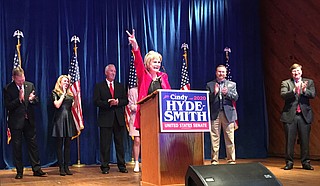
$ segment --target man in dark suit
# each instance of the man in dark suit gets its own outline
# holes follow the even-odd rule
[[[25,139],[27,144],[28,153],[32,167],[34,177],[35,176],[42,176],[47,175],[41,169],[39,156],[37,144],[36,139],[36,133],[34,111],[34,107],[38,102],[38,98],[35,93],[35,88],[33,83],[25,81],[24,70],[20,67],[15,67],[12,72],[12,77],[13,81],[7,85],[4,89],[4,97],[6,109],[8,110],[8,127],[10,128],[12,139],[13,151],[14,163],[16,167],[17,172],[16,179],[22,179],[23,177],[22,147],[22,135]]]
[[[112,133],[114,136],[115,147],[116,149],[117,165],[120,172],[124,173],[128,173],[125,162],[124,157],[123,135],[125,128],[125,120],[124,116],[125,112],[124,110],[126,105],[128,104],[128,100],[126,90],[123,85],[118,82],[114,81],[116,74],[116,67],[112,64],[110,64],[105,67],[106,80],[103,81],[95,85],[94,92],[94,104],[99,108],[98,117],[98,125],[100,128],[100,151],[101,165],[100,167],[103,174],[108,174],[110,169],[109,165],[110,157],[110,148],[112,140]]]
[[[314,168],[310,165],[309,150],[309,140],[311,128],[311,123],[313,119],[313,115],[309,100],[314,98],[316,94],[313,80],[305,78],[302,78],[302,66],[298,64],[294,64],[289,68],[292,74],[292,78],[282,81],[281,86],[281,96],[285,101],[285,103],[280,120],[284,123],[285,134],[286,140],[286,158],[285,156],[286,164],[283,170],[289,170],[293,168],[294,160],[294,145],[296,141],[297,132],[298,134],[300,143],[300,147],[301,159],[302,167],[307,170],[313,170]]]
[[[211,129],[210,133],[212,148],[212,159],[211,164],[215,165],[219,163],[219,148],[220,142],[221,126],[223,129],[226,149],[227,159],[228,164],[236,164],[235,157],[236,159],[235,151],[234,134],[235,126],[235,122],[237,119],[237,115],[236,110],[233,104],[234,101],[237,101],[238,95],[236,88],[236,83],[225,79],[227,74],[227,68],[223,65],[219,65],[216,69],[216,79],[207,83],[206,88],[209,92],[209,96],[211,115]]]

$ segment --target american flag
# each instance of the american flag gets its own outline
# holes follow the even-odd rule
[[[187,58],[187,54],[185,52],[183,55],[183,60],[181,74],[181,83],[180,90],[190,90],[189,76],[188,71],[187,65],[186,62]]]
[[[134,65],[134,58],[135,57],[131,56],[131,60],[130,65],[129,73],[128,88],[130,89],[136,87],[137,87],[137,80],[136,75],[137,77],[136,71]]]
[[[136,75],[137,77],[136,70],[134,64],[134,58],[132,54],[131,57],[129,71],[128,87],[129,91],[131,88],[137,87],[137,79]],[[130,114],[131,112],[129,108],[129,104],[128,104],[125,109],[125,115],[127,127],[128,131],[129,129]]]
[[[15,52],[13,64],[13,68],[17,68],[16,67],[20,66],[19,58],[18,53],[18,52],[16,49]]]
[[[228,47],[227,46],[224,50],[224,51],[226,55],[225,58],[226,56],[226,61],[225,65],[227,70],[227,80],[231,81],[232,80],[231,69],[229,63],[229,53],[231,53],[231,49]],[[236,131],[239,127],[239,124],[237,119],[235,122],[235,129]],[[234,101],[232,102],[235,109],[236,109],[236,101]]]
[[[15,52],[13,63],[13,69],[19,66],[20,66],[19,55],[18,49],[16,49]],[[7,144],[9,144],[11,140],[11,132],[8,126],[7,127]],[[8,121],[9,110],[7,113],[7,123]]]
[[[82,129],[84,129],[83,117],[82,113],[80,85],[80,74],[78,62],[76,53],[74,52],[72,57],[71,62],[69,69],[69,74],[71,78],[71,82],[70,80],[71,86],[71,90],[74,96],[75,102],[78,102],[77,107],[72,107],[72,112],[78,133],[79,134]]]

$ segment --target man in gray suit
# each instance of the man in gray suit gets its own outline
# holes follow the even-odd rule
[[[283,170],[289,170],[293,168],[294,152],[294,146],[296,139],[297,132],[299,136],[300,144],[301,161],[303,169],[310,170],[315,169],[310,165],[309,150],[309,140],[311,127],[311,123],[313,119],[313,115],[309,100],[315,97],[315,88],[313,80],[305,78],[302,78],[302,66],[298,64],[294,64],[289,68],[292,74],[292,78],[282,81],[281,86],[281,96],[285,101],[285,103],[280,120],[284,123],[285,134],[286,140],[286,158],[285,156],[286,164]]]
[[[206,88],[209,92],[209,97],[211,113],[211,121],[212,121],[210,134],[211,138],[212,150],[212,159],[211,164],[215,165],[219,163],[219,146],[220,142],[221,126],[223,129],[226,149],[227,157],[227,162],[230,164],[235,164],[235,147],[234,138],[235,122],[237,119],[237,114],[233,102],[237,101],[238,95],[236,88],[236,83],[228,80],[226,80],[227,70],[224,65],[219,65],[216,69],[216,79],[211,81],[207,83]]]

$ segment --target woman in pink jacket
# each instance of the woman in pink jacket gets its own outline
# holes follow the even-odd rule
[[[138,100],[141,100],[149,94],[158,89],[171,89],[168,79],[168,75],[164,72],[160,72],[162,57],[158,52],[153,51],[149,51],[145,56],[144,60],[143,62],[138,44],[135,37],[135,32],[134,29],[131,35],[127,30],[129,43],[132,45],[132,50],[135,58],[134,63],[137,74],[138,82]],[[138,105],[136,117],[134,125],[138,130],[140,127],[140,106]]]

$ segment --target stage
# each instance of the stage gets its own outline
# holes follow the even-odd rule
[[[112,164],[109,174],[101,174],[99,165],[87,165],[83,167],[71,167],[71,171],[75,174],[71,176],[60,176],[58,173],[58,167],[53,167],[43,168],[44,171],[48,173],[48,177],[34,177],[30,169],[25,169],[23,179],[20,180],[14,179],[16,173],[12,170],[0,170],[0,185],[17,185],[36,186],[71,185],[75,186],[100,185],[116,185],[135,186],[140,185],[141,173],[133,173],[133,164],[129,162],[127,165],[129,172],[128,174],[118,172],[117,166]],[[283,158],[268,158],[266,159],[237,159],[237,164],[241,163],[260,162],[273,173],[280,182],[285,186],[296,186],[300,185],[311,186],[319,185],[320,165],[320,160],[310,162],[316,170],[311,171],[305,170],[301,168],[300,160],[295,160],[294,169],[286,171],[282,169],[284,162]],[[205,161],[205,165],[210,164],[210,161]],[[226,163],[223,159],[219,163]]]

